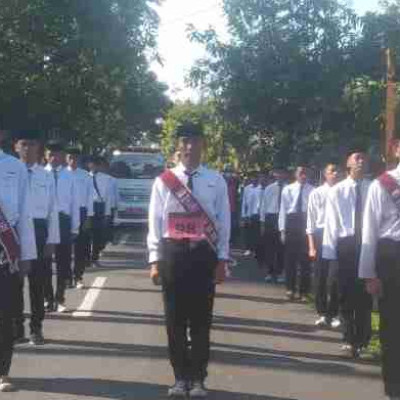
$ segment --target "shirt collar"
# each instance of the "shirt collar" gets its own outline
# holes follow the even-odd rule
[[[177,169],[179,172],[186,173],[187,169],[186,168],[183,164],[184,163],[179,163],[177,167]],[[200,174],[202,171],[204,167],[200,164],[195,170],[190,171],[192,175],[193,174],[196,173],[196,174]]]
[[[31,166],[28,166],[26,163],[26,165],[28,169],[33,171],[39,168],[39,164],[37,163],[32,164]]]

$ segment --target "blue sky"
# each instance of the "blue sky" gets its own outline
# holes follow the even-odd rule
[[[171,97],[180,99],[191,98],[195,96],[193,91],[185,87],[184,79],[196,59],[201,57],[204,53],[203,48],[190,42],[187,37],[186,30],[188,24],[193,24],[196,28],[201,30],[207,28],[211,25],[216,28],[219,33],[224,34],[225,30],[225,22],[221,8],[221,0],[163,0],[162,6],[158,8],[158,10],[161,20],[159,39],[159,51],[163,61],[163,66],[153,63],[153,69],[161,80],[169,84]],[[378,9],[378,0],[353,0],[352,4],[356,11],[360,14]]]

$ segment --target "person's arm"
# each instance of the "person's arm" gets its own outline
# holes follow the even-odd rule
[[[47,244],[59,244],[60,242],[59,214],[58,213],[56,195],[55,183],[53,178],[51,175],[47,175],[48,192],[49,200],[49,205],[47,218],[48,228],[48,235]]]
[[[29,261],[37,259],[37,253],[36,242],[33,219],[30,211],[28,185],[28,174],[25,167],[22,164],[18,176],[18,197],[16,201],[18,201],[18,209],[19,217],[16,228],[20,241],[21,261]]]
[[[332,189],[327,196],[325,214],[324,233],[323,237],[322,256],[324,259],[331,260],[337,260],[337,245],[339,229],[339,211],[337,201],[336,192]]]
[[[216,272],[216,283],[221,283],[225,280],[228,260],[229,260],[231,225],[231,217],[229,199],[227,185],[224,179],[221,177],[220,181],[217,186],[217,196],[216,209],[218,240],[217,245],[218,259],[219,261]]]
[[[68,178],[70,182],[70,190],[71,194],[70,199],[70,205],[71,227],[71,232],[74,236],[79,234],[80,220],[80,207],[79,200],[77,195],[76,184],[75,180],[71,174]]]
[[[318,215],[317,192],[313,191],[310,195],[308,203],[307,220],[307,227],[306,231],[308,239],[309,258],[314,261],[317,257],[317,248],[315,238],[314,236],[316,228],[316,223]]]
[[[263,224],[265,222],[266,218],[266,206],[268,203],[270,195],[270,189],[268,185],[262,193],[261,197],[260,214],[260,222]]]
[[[86,180],[86,201],[87,213],[88,217],[93,217],[94,215],[94,203],[93,198],[94,200],[94,188],[92,178],[89,174]]]
[[[288,208],[289,186],[286,186],[282,191],[281,204],[279,212],[279,217],[278,221],[279,231],[281,232],[285,232],[286,226],[286,216]]]
[[[241,218],[243,219],[247,218],[247,208],[248,210],[247,204],[248,198],[247,200],[248,194],[248,187],[246,186],[243,191],[242,199],[241,214]]]
[[[362,245],[359,266],[359,277],[366,280],[367,290],[372,294],[378,294],[380,290],[380,282],[377,277],[376,266],[376,257],[377,245],[379,238],[380,223],[381,223],[383,212],[383,206],[385,198],[388,195],[381,186],[377,180],[371,186],[368,193],[364,210],[363,219]]]
[[[153,185],[150,201],[149,207],[148,222],[148,229],[147,244],[149,255],[149,265],[156,265],[160,260],[161,256],[160,251],[160,247],[162,236],[163,200],[161,195],[161,191],[163,184],[159,177],[157,178]]]

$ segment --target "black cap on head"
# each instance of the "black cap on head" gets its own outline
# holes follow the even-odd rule
[[[42,135],[40,131],[38,130],[15,130],[17,131],[13,131],[13,138],[15,141],[24,140],[36,140],[40,141],[42,139]]]
[[[352,155],[356,153],[361,153],[366,154],[367,152],[365,147],[361,145],[356,145],[349,147],[346,153],[346,159],[347,159]]]
[[[55,152],[61,152],[65,150],[63,143],[59,141],[54,140],[47,142],[46,146],[45,146],[47,150]]]
[[[78,156],[81,155],[81,152],[79,148],[74,148],[70,147],[72,148],[68,148],[66,151],[67,154],[72,155]]]
[[[203,137],[204,135],[203,128],[201,124],[199,123],[189,122],[185,122],[183,123],[182,123],[177,127],[176,134],[178,138],[182,138],[185,137],[189,138],[194,137]]]

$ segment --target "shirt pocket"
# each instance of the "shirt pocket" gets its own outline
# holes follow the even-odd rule
[[[32,197],[32,206],[37,210],[41,212],[46,212],[48,203],[49,195],[48,188],[45,182],[39,181],[33,181],[31,185]]]
[[[212,181],[208,182],[201,186],[201,190],[198,194],[200,200],[202,205],[203,205],[209,210],[213,210],[216,208],[217,192],[217,183]]]

